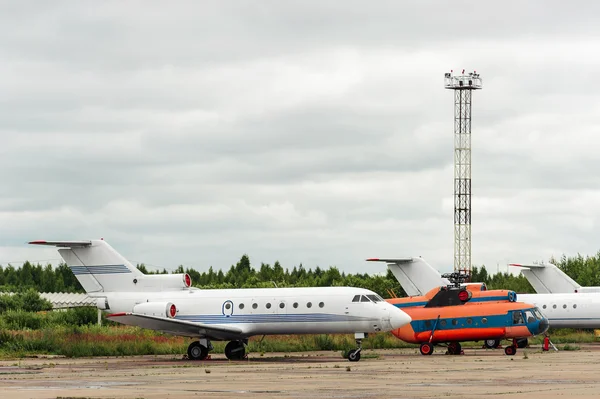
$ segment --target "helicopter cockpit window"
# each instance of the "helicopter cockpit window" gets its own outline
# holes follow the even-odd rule
[[[381,302],[384,300],[378,295],[367,295],[367,296],[371,301],[376,302]]]
[[[360,302],[360,295],[355,295],[353,299],[352,298],[352,302]]]
[[[523,317],[521,311],[513,311],[513,324],[524,324],[524,322]]]
[[[527,322],[527,323],[531,323],[535,321],[536,321],[536,317],[535,317],[533,312],[530,308],[530,310],[525,310],[525,315]]]
[[[362,295],[361,298],[360,302],[372,302],[364,295]]]
[[[543,319],[543,315],[542,314],[539,310],[538,308],[534,308],[533,311],[535,315],[537,320],[541,320]]]

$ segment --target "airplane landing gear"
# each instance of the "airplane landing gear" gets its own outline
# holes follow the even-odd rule
[[[422,355],[431,355],[433,352],[433,346],[432,344],[428,342],[425,342],[420,345],[420,351]]]
[[[517,339],[516,341],[518,349],[519,348],[526,348],[528,345],[528,340],[527,338],[523,338],[521,339]]]
[[[484,346],[488,349],[495,349],[499,347],[500,345],[500,340],[492,339],[487,339],[486,341],[485,339]]]
[[[357,345],[357,349],[350,350],[348,353],[348,360],[352,362],[356,362],[360,360],[361,356],[362,344],[362,339],[366,338],[366,334],[362,333],[355,333],[355,340]]]
[[[246,357],[245,346],[244,341],[231,341],[226,345],[225,349],[225,353],[226,357],[230,360],[241,360]]]
[[[462,348],[460,343],[458,342],[452,342],[448,344],[448,354],[453,355],[461,355],[462,353]]]
[[[212,347],[209,341],[204,339],[200,341],[195,341],[190,344],[187,349],[188,359],[193,360],[204,360],[208,357],[209,351]]]

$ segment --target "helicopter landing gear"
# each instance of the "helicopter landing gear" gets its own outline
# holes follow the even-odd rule
[[[433,352],[433,346],[431,343],[427,342],[420,344],[420,351],[422,355],[431,355]]]

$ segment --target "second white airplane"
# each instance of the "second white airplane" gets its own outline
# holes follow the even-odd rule
[[[361,359],[361,341],[370,333],[395,330],[411,322],[411,318],[401,310],[386,302],[378,294],[365,289],[349,287],[329,287],[201,290],[191,286],[191,280],[188,274],[154,275],[145,275],[135,267],[103,240],[73,241],[47,241],[39,240],[29,244],[57,246],[60,254],[90,297],[97,298],[97,308],[112,313],[106,317],[112,321],[196,339],[189,345],[187,352],[190,360],[205,360],[212,349],[211,341],[230,341],[225,348],[226,358],[234,360],[243,359],[246,355],[245,347],[249,337],[257,335],[282,334],[311,334],[354,333],[357,347],[349,352],[348,359],[353,362]]]

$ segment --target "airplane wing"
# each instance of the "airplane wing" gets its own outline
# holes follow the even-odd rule
[[[224,326],[220,325],[218,326],[181,320],[158,317],[133,313],[116,313],[107,316],[107,319],[123,324],[135,326],[159,331],[179,336],[196,337],[204,337],[215,340],[235,340],[243,337],[243,331],[236,327]]]

